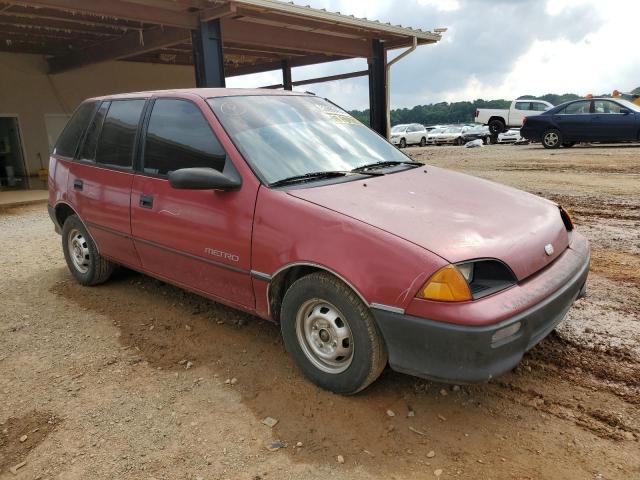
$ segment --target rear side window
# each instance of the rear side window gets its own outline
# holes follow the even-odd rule
[[[166,175],[170,172],[181,168],[200,167],[207,167],[222,171],[224,167],[224,159],[220,158],[225,152],[199,108],[190,101],[171,99],[157,99],[150,116],[145,143],[143,168],[145,173],[153,175]]]
[[[568,105],[562,113],[567,114],[589,114],[590,112],[591,101],[579,101]]]
[[[520,110],[530,110],[530,102],[516,102],[515,107],[515,109]]]
[[[545,104],[537,102],[533,102],[532,105],[532,110],[537,111],[546,111],[549,107]]]
[[[111,102],[104,120],[100,137],[98,141],[95,157],[96,162],[104,165],[122,168],[132,168],[135,139],[142,110],[145,104],[145,100],[119,100]]]
[[[97,102],[85,102],[78,107],[65,127],[56,144],[53,153],[62,156],[72,158],[75,156],[78,144],[84,132],[98,105]]]
[[[87,130],[84,141],[79,153],[78,158],[87,161],[95,161],[95,154],[98,140],[105,117],[110,104],[110,102],[103,102],[93,118]]]

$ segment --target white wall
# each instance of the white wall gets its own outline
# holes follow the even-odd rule
[[[41,155],[45,167],[48,163],[49,146],[45,124],[45,114],[70,114],[82,100],[89,97],[133,91],[173,88],[186,88],[195,86],[194,71],[192,66],[177,66],[139,63],[135,62],[106,62],[55,75],[48,75],[46,61],[42,56],[4,53],[0,53],[0,114],[17,114],[26,153],[27,170],[32,174],[36,174],[41,165],[37,155]]]

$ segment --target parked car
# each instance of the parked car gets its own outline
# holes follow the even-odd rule
[[[426,138],[426,144],[429,145],[435,145],[436,143],[436,138],[437,138],[439,134],[443,133],[447,128],[446,126],[442,126],[440,127],[436,127],[429,131]]]
[[[460,126],[450,126],[440,133],[435,136],[434,140],[435,144],[440,145],[463,145],[464,143],[462,139],[463,132],[464,132],[466,127]]]
[[[498,134],[497,143],[516,143],[522,139],[520,129],[510,129],[505,132]]]
[[[488,127],[483,125],[469,127],[463,130],[461,137],[463,143],[475,140],[481,140],[485,144],[490,144],[492,136],[490,132]]]
[[[475,116],[475,122],[488,125],[491,133],[494,135],[504,132],[511,127],[521,127],[523,120],[526,116],[530,117],[535,115],[539,115],[553,107],[551,103],[542,100],[528,99],[520,99],[512,102],[509,109],[476,109]]]
[[[615,142],[636,141],[640,140],[640,106],[623,99],[595,98],[572,101],[558,106],[537,117],[527,117],[521,132],[524,137],[532,141],[541,142],[545,148],[571,147],[578,142]]]
[[[337,393],[354,394],[373,382],[386,366],[414,375],[452,382],[482,382],[513,368],[522,356],[558,325],[575,299],[583,294],[589,266],[589,248],[586,239],[574,230],[569,215],[556,203],[492,182],[415,162],[334,104],[309,94],[239,89],[192,89],[107,96],[88,100],[79,106],[58,140],[49,161],[49,213],[62,239],[62,249],[70,272],[82,286],[104,283],[119,264],[279,324],[285,347],[301,371],[316,384]]]
[[[404,125],[395,125],[391,130],[391,134],[390,139],[392,144],[399,146],[401,149],[409,145],[415,145],[426,146],[427,129],[422,125],[418,124],[412,124]]]

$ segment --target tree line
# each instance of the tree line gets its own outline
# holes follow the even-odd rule
[[[391,125],[410,123],[417,123],[425,125],[465,123],[471,123],[474,119],[476,108],[508,109],[512,101],[502,99],[498,100],[488,100],[478,99],[472,102],[467,101],[447,103],[443,102],[415,106],[411,108],[394,109],[390,112],[391,120]],[[556,105],[582,97],[573,93],[555,94],[550,93],[540,96],[524,95],[517,98],[528,98],[544,100]],[[364,110],[355,110],[348,112],[367,126],[369,123],[369,109]],[[630,93],[640,94],[640,86]],[[604,94],[603,98],[611,94]]]

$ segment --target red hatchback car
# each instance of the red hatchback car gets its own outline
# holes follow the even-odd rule
[[[435,380],[464,383],[485,381],[515,367],[525,352],[551,332],[585,290],[590,254],[586,239],[575,231],[567,213],[553,202],[502,185],[415,162],[331,102],[306,94],[257,90],[195,89],[136,93],[89,99],[80,105],[60,137],[50,159],[49,212],[62,239],[63,252],[72,275],[84,286],[105,282],[117,265],[123,265],[280,324],[285,346],[302,372],[319,386],[343,394],[357,393],[376,379],[388,362],[394,370]]]

